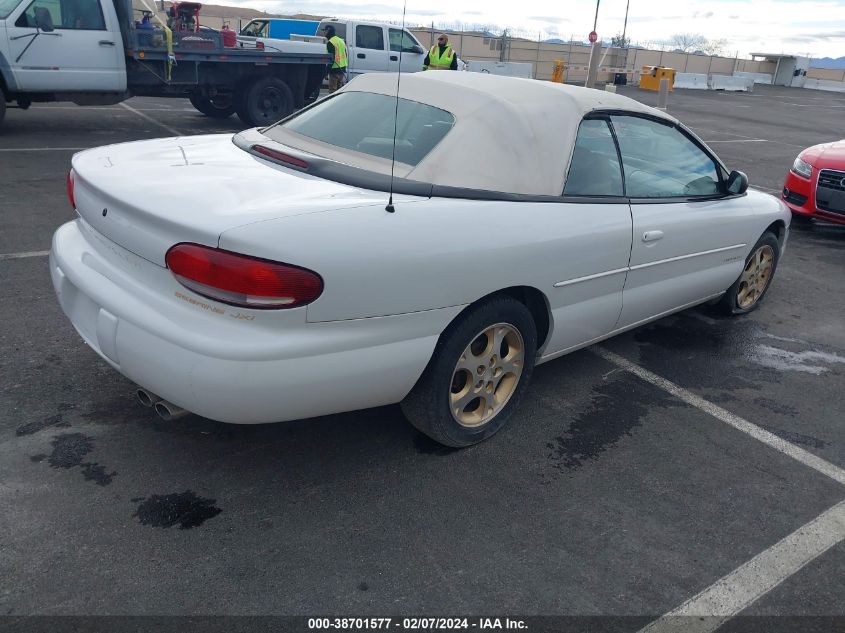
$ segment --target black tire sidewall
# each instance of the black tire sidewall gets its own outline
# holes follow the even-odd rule
[[[728,290],[725,295],[721,303],[724,310],[731,314],[745,314],[753,311],[761,304],[770,288],[776,272],[780,256],[780,245],[776,236],[772,233],[767,231],[761,237],[751,250],[749,254],[744,261],[743,266],[744,271],[754,253],[763,245],[768,245],[773,248],[774,258],[772,270],[766,287],[760,296],[753,305],[747,308],[742,308],[737,305],[737,297],[742,276],[742,273]]]
[[[240,99],[238,99],[237,114],[245,124],[256,126],[263,126],[272,124],[286,117],[293,112],[294,108],[293,92],[285,81],[276,77],[264,77],[246,85]],[[259,110],[257,106],[257,100],[262,91],[270,86],[274,86],[284,95],[285,103],[283,109],[278,118],[272,121],[264,121],[259,118]]]
[[[214,105],[213,100],[207,97],[200,95],[192,94],[188,97],[194,108],[203,114],[212,118],[226,118],[232,115],[236,109],[233,103],[225,108],[220,108]]]
[[[536,326],[530,312],[522,303],[510,297],[499,297],[472,307],[441,336],[422,379],[421,391],[415,396],[428,399],[426,405],[428,419],[425,426],[411,420],[418,428],[440,442],[452,446],[466,446],[480,442],[496,433],[506,424],[521,400],[533,373],[537,344]],[[525,348],[525,358],[522,375],[514,392],[505,406],[492,420],[477,428],[464,427],[455,420],[449,407],[449,397],[454,370],[460,356],[468,345],[486,328],[497,323],[506,323],[517,329],[521,334]]]
[[[7,106],[6,105],[6,98],[5,93],[1,85],[0,88],[0,123],[1,125],[5,116]]]

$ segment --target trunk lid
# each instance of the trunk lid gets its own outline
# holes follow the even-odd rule
[[[99,232],[128,250],[163,267],[167,250],[178,242],[191,242],[217,247],[220,233],[246,224],[297,215],[384,202],[384,194],[325,180],[263,160],[235,146],[231,134],[149,140],[101,147],[76,154],[72,162],[75,175],[75,197],[78,213]]]

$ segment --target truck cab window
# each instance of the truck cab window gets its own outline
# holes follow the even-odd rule
[[[241,35],[255,37],[268,37],[268,22],[265,20],[254,20],[242,28]]]
[[[393,52],[407,52],[411,53],[416,52],[417,41],[416,41],[411,34],[403,30],[393,28],[389,28],[389,34],[390,50]]]
[[[0,19],[4,19],[20,4],[20,0],[0,0]]]
[[[378,50],[384,50],[384,31],[382,27],[378,26],[360,25],[356,27],[356,46],[360,48]]]
[[[47,11],[50,15],[55,29],[90,30],[105,30],[105,21],[98,0],[34,0],[16,22],[16,26],[36,28],[36,15],[40,12]]]

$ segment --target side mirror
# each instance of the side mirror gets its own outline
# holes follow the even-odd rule
[[[36,7],[35,12],[35,19],[37,28],[44,32],[50,32],[54,31],[54,26],[50,12],[46,7]]]
[[[727,190],[729,194],[738,195],[746,192],[748,185],[748,179],[745,173],[735,170],[730,173],[727,182]]]
[[[424,49],[419,45],[414,45],[412,49],[413,53],[420,54],[424,53]]]

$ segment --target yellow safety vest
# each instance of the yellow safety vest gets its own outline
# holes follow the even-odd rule
[[[451,46],[447,45],[441,58],[439,50],[439,44],[434,44],[429,51],[429,65],[426,70],[450,70],[455,53]]]
[[[331,67],[334,69],[348,67],[348,58],[346,45],[343,39],[336,35],[329,40],[334,47],[334,59]]]

